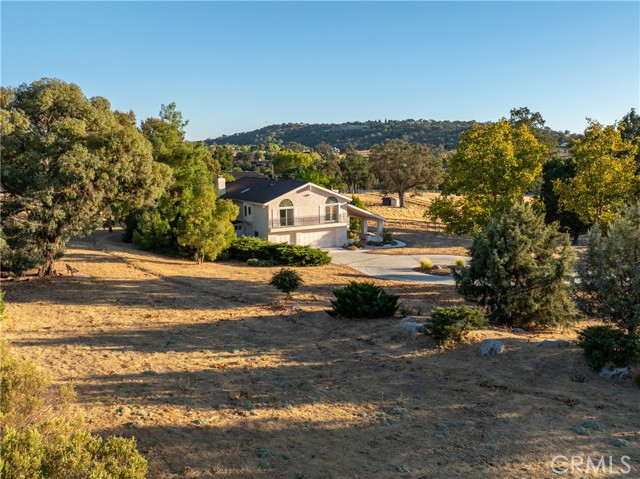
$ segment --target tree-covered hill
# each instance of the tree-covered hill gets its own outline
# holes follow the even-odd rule
[[[313,147],[319,143],[324,142],[336,147],[343,147],[350,144],[359,150],[367,150],[372,146],[388,139],[399,139],[408,141],[429,144],[436,146],[441,145],[448,149],[456,147],[460,133],[469,129],[476,122],[472,121],[451,121],[417,120],[408,119],[406,120],[395,120],[356,122],[351,122],[339,124],[316,124],[290,123],[267,126],[257,130],[229,135],[224,135],[218,138],[204,140],[209,144],[222,144],[249,145],[273,143],[280,143],[285,144],[293,142]],[[558,132],[547,130],[557,138],[559,144],[565,143],[569,137],[568,132]]]

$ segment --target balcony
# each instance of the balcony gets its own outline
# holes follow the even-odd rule
[[[327,219],[324,215],[311,216],[288,218],[274,218],[270,219],[270,229],[285,228],[290,228],[300,226],[311,226],[328,224],[345,223],[348,221],[348,214],[340,214],[332,220]]]

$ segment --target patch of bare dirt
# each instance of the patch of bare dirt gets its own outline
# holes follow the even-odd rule
[[[552,338],[575,339],[575,331],[519,335],[496,328],[473,333],[468,342],[450,351],[437,350],[429,337],[407,338],[399,320],[343,321],[326,315],[332,288],[364,276],[341,265],[297,269],[306,285],[288,301],[266,283],[276,268],[254,268],[238,263],[195,264],[144,253],[120,242],[116,233],[99,232],[87,239],[73,242],[63,260],[87,278],[67,275],[44,280],[5,281],[8,320],[3,324],[5,337],[12,343],[15,354],[38,363],[56,381],[73,381],[78,392],[77,403],[96,432],[134,436],[150,463],[150,478],[421,478],[551,478],[550,461],[555,455],[630,455],[636,476],[640,478],[640,390],[630,382],[605,381],[587,369],[578,348],[546,349],[535,347],[538,340]],[[403,306],[423,321],[432,308],[462,302],[451,286],[373,280],[402,296]],[[504,340],[506,353],[493,358],[478,358],[478,341],[487,337]],[[578,436],[571,429],[588,418],[602,422],[607,432]],[[610,445],[613,436],[630,441],[624,449]]]
[[[433,223],[424,217],[427,206],[437,194],[433,193],[415,193],[405,196],[405,204],[404,208],[385,206],[381,206],[383,194],[379,193],[363,193],[356,195],[361,198],[369,210],[388,219],[385,228],[392,232],[395,238],[406,243],[407,247],[387,249],[372,250],[369,254],[401,255],[406,254],[416,255],[445,254],[461,256],[467,256],[471,241],[470,237],[449,235],[435,229]]]

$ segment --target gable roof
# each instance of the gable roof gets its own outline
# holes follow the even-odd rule
[[[252,202],[260,204],[266,204],[286,194],[303,187],[313,188],[343,199],[350,203],[352,199],[328,189],[312,183],[308,182],[293,180],[274,180],[264,176],[252,176],[241,176],[235,181],[226,184],[225,194],[220,197],[224,198]]]
[[[249,176],[245,177],[241,177],[234,181],[227,184],[225,193],[222,198],[232,199],[264,204],[305,185],[307,182],[288,180],[281,180],[277,181],[264,177],[262,178],[258,177]]]

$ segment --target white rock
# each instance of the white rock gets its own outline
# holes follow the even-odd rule
[[[403,328],[406,333],[412,337],[417,337],[418,333],[422,332],[424,324],[418,323],[406,321],[407,322],[403,322]]]
[[[616,379],[621,380],[628,379],[631,375],[629,367],[619,368],[614,368],[608,369],[610,368],[603,367],[599,374],[601,377],[609,379]]]
[[[501,341],[497,340],[490,339],[486,339],[481,342],[480,347],[480,356],[491,356],[501,354],[504,350],[504,345]]]

